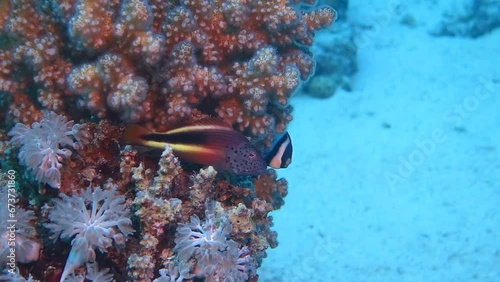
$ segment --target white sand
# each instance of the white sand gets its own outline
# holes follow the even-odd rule
[[[299,97],[294,98],[295,118],[289,129],[294,142],[293,165],[279,174],[289,180],[289,194],[284,207],[273,215],[280,244],[277,249],[270,250],[259,273],[261,281],[311,281],[368,282],[415,281],[430,282],[467,281],[500,282],[500,122],[500,107],[498,95],[500,87],[500,30],[476,39],[437,37],[429,36],[428,31],[442,11],[431,9],[430,1],[407,1],[398,15],[394,14],[374,31],[368,32],[359,54],[359,72],[354,79],[352,92],[338,92],[328,100]],[[350,17],[358,23],[376,25],[376,12],[384,13],[389,1],[366,7],[362,0],[352,1]],[[417,27],[411,28],[400,24],[399,20],[404,12],[416,17]]]

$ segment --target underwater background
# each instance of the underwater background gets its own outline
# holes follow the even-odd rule
[[[0,267],[0,281],[152,281],[156,282],[243,281],[290,282],[299,281],[380,282],[403,281],[500,282],[500,151],[500,114],[497,94],[500,84],[500,2],[496,0],[374,0],[289,0],[112,0],[0,0]]]
[[[500,140],[500,119],[499,102],[500,73],[499,62],[500,30],[486,27],[498,27],[500,5],[499,1],[357,1],[350,1],[346,20],[356,28],[358,72],[351,77],[350,92],[340,89],[330,98],[321,101],[301,96],[291,100],[296,112],[288,130],[293,137],[295,153],[293,165],[278,173],[289,181],[290,189],[285,205],[272,215],[279,234],[280,247],[270,251],[260,271],[262,281],[340,281],[344,282],[379,281],[500,281],[500,154],[498,145]],[[322,32],[318,41],[337,37],[334,33]],[[444,26],[455,34],[443,34]]]

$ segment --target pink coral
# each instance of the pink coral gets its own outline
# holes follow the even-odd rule
[[[23,107],[42,107],[71,116],[87,109],[101,118],[119,117],[122,121],[147,123],[159,128],[189,120],[194,109],[209,115],[216,115],[268,147],[275,134],[283,132],[291,119],[289,99],[300,83],[312,76],[314,65],[311,54],[301,45],[310,45],[315,31],[331,23],[335,16],[333,9],[326,7],[303,11],[300,6],[284,0],[266,1],[217,1],[187,0],[181,3],[138,0],[107,1],[101,0],[69,1],[54,0],[52,9],[47,9],[38,1],[21,0],[7,6],[11,11],[1,26],[15,47],[0,51],[2,62],[0,76],[2,87],[10,96],[16,96],[29,89],[37,90],[31,105],[25,103]],[[11,103],[9,118],[19,122],[23,119],[19,104]],[[12,70],[20,67],[30,71],[14,76]],[[34,73],[34,82],[24,78]]]

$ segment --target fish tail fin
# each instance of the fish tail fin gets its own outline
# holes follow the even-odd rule
[[[143,136],[151,132],[151,131],[144,127],[136,124],[129,124],[125,129],[123,134],[123,138],[126,143],[144,145],[145,143],[145,139],[144,141]]]

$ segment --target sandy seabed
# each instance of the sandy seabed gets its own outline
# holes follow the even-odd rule
[[[396,15],[377,27],[377,16],[391,9],[388,1],[376,1],[373,5],[351,0],[349,16],[354,23],[376,26],[366,34],[358,55],[359,71],[354,78],[351,92],[338,91],[332,98],[321,100],[300,96],[294,97],[295,116],[289,129],[294,142],[294,157],[292,166],[278,173],[289,180],[289,193],[284,207],[273,214],[276,230],[279,234],[279,247],[269,252],[259,273],[261,281],[398,282],[402,281],[443,282],[500,282],[500,107],[498,94],[500,87],[500,29],[476,39],[453,37],[434,37],[428,32],[443,12],[430,1],[405,1],[403,13],[409,13],[417,20],[414,27],[404,26]]]

